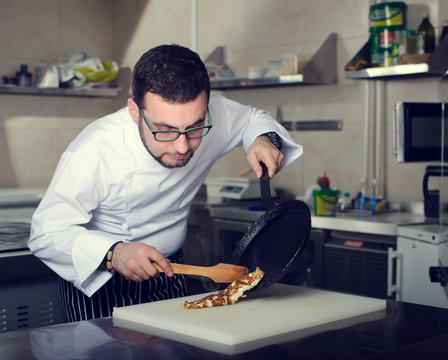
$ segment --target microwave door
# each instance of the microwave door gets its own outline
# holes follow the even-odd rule
[[[404,163],[413,162],[440,162],[442,159],[442,144],[446,142],[442,140],[442,136],[445,137],[447,126],[442,119],[442,113],[443,103],[405,102],[396,102],[393,108],[393,154],[396,161]],[[446,159],[447,148],[444,144],[444,156]]]

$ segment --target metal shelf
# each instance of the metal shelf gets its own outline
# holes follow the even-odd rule
[[[222,90],[269,87],[307,85],[314,85],[333,84],[337,82],[337,34],[332,32],[304,68],[302,74],[288,75],[283,75],[278,77],[260,78],[240,78],[218,79],[210,79],[211,89]]]
[[[0,85],[0,94],[17,95],[49,96],[81,97],[97,97],[104,98],[117,97],[119,92],[122,88],[96,88],[86,89],[66,88],[68,89],[60,88],[46,88],[28,87],[10,86]]]
[[[430,66],[426,63],[422,63],[420,64],[411,64],[401,65],[386,67],[377,67],[369,68],[357,71],[345,71],[345,77],[349,79],[372,79],[377,78],[400,77],[406,77],[429,76],[443,76],[445,72],[435,72],[431,71]]]
[[[348,70],[345,71],[345,77],[349,79],[383,79],[404,78],[427,77],[435,76],[442,77],[446,76],[448,73],[448,36],[442,40],[437,48],[431,54],[426,63],[400,65],[387,67],[375,67],[352,71]],[[361,50],[362,51],[369,47],[369,43],[367,42]],[[349,63],[349,64],[353,62],[353,58]]]
[[[211,79],[210,81],[212,89],[229,89],[266,87],[281,86],[294,85],[298,85],[303,84],[303,74],[298,74],[294,75],[283,75],[278,77],[258,78],[240,78],[218,79]]]

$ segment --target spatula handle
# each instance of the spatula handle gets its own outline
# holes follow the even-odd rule
[[[221,263],[210,267],[190,265],[182,264],[170,263],[174,273],[178,274],[191,275],[204,276],[209,278],[218,283],[230,283],[240,278],[248,273],[248,268],[239,265],[227,264]],[[163,272],[159,265],[155,263],[152,264],[160,271]]]
[[[170,263],[174,273],[178,274],[191,275],[199,275],[206,276],[207,272],[210,268],[204,267],[191,265],[172,263]],[[153,266],[160,272],[164,272],[162,268],[156,263],[152,262]]]

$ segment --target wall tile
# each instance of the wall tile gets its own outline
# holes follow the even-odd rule
[[[356,37],[368,32],[369,26],[369,0],[360,0],[356,1],[350,0],[336,0],[332,1],[322,0],[315,0],[313,1],[303,1],[303,12],[307,15],[303,17],[303,33],[301,39],[304,43],[312,41],[323,41],[330,32],[337,32],[343,39]]]
[[[44,186],[48,184],[51,178],[56,163],[59,156],[56,148],[57,134],[55,130],[46,129],[14,128],[7,128],[5,132],[8,146],[9,161],[12,169],[12,174],[7,174],[7,180],[13,176],[15,178],[17,187],[35,187]]]
[[[58,41],[59,19],[58,14],[60,1],[56,0],[41,0],[37,1],[17,0],[0,0],[0,22],[2,25],[2,30],[0,33],[0,43],[3,49],[1,57],[3,61],[5,59],[13,60],[17,59],[38,61],[39,60],[55,60],[58,56]]]
[[[231,45],[231,49],[248,49],[247,37],[248,25],[246,21],[247,12],[250,11],[247,7],[247,0],[210,1],[204,0],[198,1],[198,42],[199,52],[201,56],[209,54],[218,46],[222,46]]]
[[[282,3],[266,0],[247,0],[247,9],[245,23],[247,27],[247,48],[263,48],[282,45],[293,45],[299,42],[303,42],[304,22],[305,15],[304,10],[306,1],[302,0],[282,2]]]
[[[113,40],[113,22],[112,13],[109,0],[97,0],[93,1],[85,0],[60,0],[58,45],[59,47],[60,55],[74,50],[78,50],[84,52],[90,57],[98,57],[102,60],[112,60],[114,43]]]
[[[187,47],[191,45],[190,24],[190,2],[182,0],[162,1],[154,1],[144,0],[132,1],[123,2],[117,1],[114,14],[116,20],[114,26],[114,38],[117,37],[117,42],[114,41],[114,52],[121,65],[132,68],[142,54],[151,48],[158,45],[176,43]]]

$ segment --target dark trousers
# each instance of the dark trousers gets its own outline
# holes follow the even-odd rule
[[[111,316],[113,307],[119,307],[181,297],[188,295],[188,288],[186,280],[184,276],[175,274],[173,277],[169,278],[162,273],[156,278],[152,278],[147,281],[137,282],[125,279],[120,273],[115,272],[112,278],[102,287],[90,297],[89,297],[73,286],[73,284],[61,278],[59,280],[59,290],[65,322],[71,322]],[[182,251],[180,251],[169,257],[169,260],[174,263],[183,263]]]

